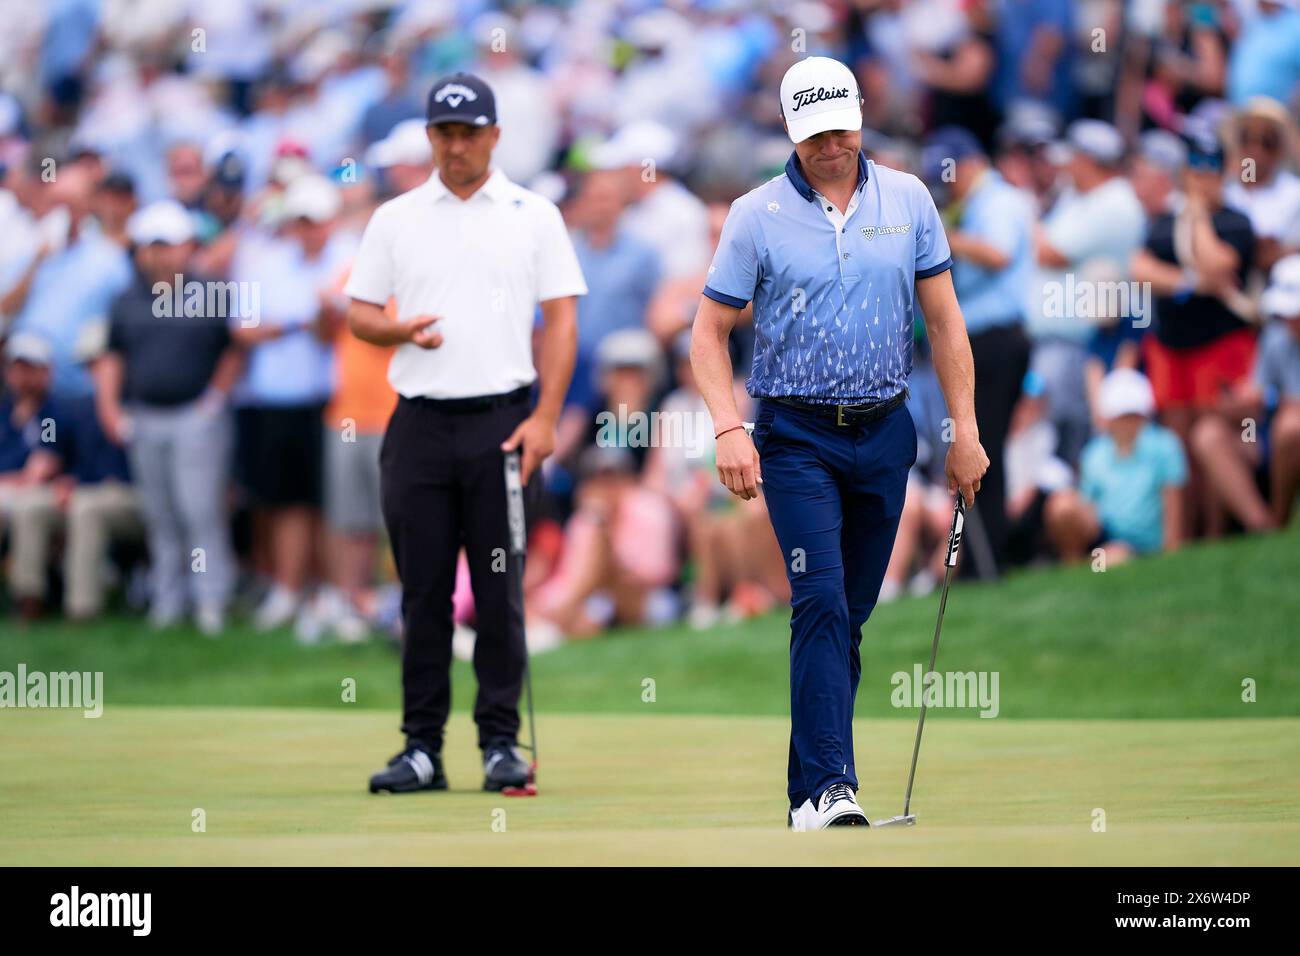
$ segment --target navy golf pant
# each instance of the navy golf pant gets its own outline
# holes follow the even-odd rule
[[[817,797],[832,784],[845,781],[857,789],[852,736],[852,718],[861,669],[861,629],[875,605],[893,545],[905,495],[907,475],[917,453],[915,426],[904,405],[871,424],[845,426],[788,405],[762,401],[753,437],[760,455],[764,497],[783,555],[792,590],[791,644],[791,732],[787,789],[792,807]]]

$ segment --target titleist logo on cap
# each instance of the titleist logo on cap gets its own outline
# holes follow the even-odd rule
[[[850,91],[846,88],[837,88],[829,89],[820,86],[815,88],[808,88],[794,92],[794,105],[791,112],[796,112],[803,106],[809,105],[827,100],[850,97]]]

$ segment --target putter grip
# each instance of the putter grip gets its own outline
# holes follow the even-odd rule
[[[525,521],[520,453],[516,450],[505,454],[504,467],[511,555],[523,555],[526,550]]]
[[[962,494],[958,492],[950,532],[947,555],[945,561],[946,567],[955,567],[957,563],[958,553],[961,541],[964,524],[965,505]]]

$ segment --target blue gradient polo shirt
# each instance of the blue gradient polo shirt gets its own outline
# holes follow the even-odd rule
[[[707,280],[703,295],[738,309],[753,301],[755,339],[753,368],[746,387],[754,397],[791,397],[810,402],[845,404],[884,400],[904,389],[911,369],[916,280],[938,274],[953,266],[947,239],[930,193],[916,176],[876,165],[859,152],[858,186],[844,215],[809,185],[793,153],[782,173],[736,200],[731,206]]]

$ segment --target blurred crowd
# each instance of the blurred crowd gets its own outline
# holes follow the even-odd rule
[[[591,292],[579,301],[578,362],[540,510],[532,516],[526,589],[531,641],[685,618],[696,628],[760,613],[789,599],[784,567],[761,500],[736,501],[715,479],[709,423],[688,362],[689,328],[730,201],[782,169],[789,154],[775,91],[787,66],[807,55],[835,55],[855,69],[865,98],[864,148],[875,162],[919,175],[931,189],[950,233],[956,287],[973,339],[981,436],[993,463],[971,523],[963,572],[985,579],[1044,560],[1117,562],[1203,537],[1270,531],[1288,522],[1300,477],[1300,185],[1296,123],[1300,86],[1300,0],[799,0],[586,0],[532,4],[468,0],[57,0],[24,6],[0,1],[0,321],[5,371],[0,400],[0,530],[10,613],[90,619],[125,605],[161,629],[188,619],[215,636],[238,608],[261,630],[292,626],[303,643],[396,631],[400,602],[379,516],[378,449],[396,397],[385,379],[389,353],[349,335],[342,289],[364,225],[378,204],[425,181],[434,171],[422,117],[430,82],[453,69],[473,70],[495,89],[502,135],[494,160],[508,177],[560,203]],[[934,588],[953,503],[943,478],[946,414],[918,321],[909,404],[921,441],[882,601]],[[742,410],[753,334],[740,327],[732,345]],[[467,570],[454,601],[458,622],[473,625]]]

